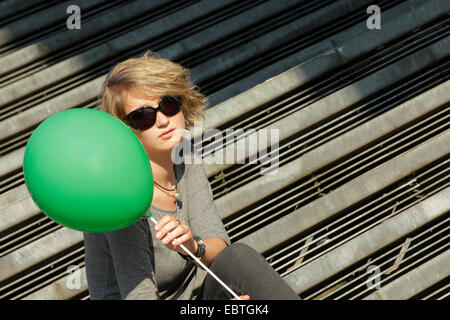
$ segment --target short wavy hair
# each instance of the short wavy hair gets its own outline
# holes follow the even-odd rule
[[[182,100],[182,110],[185,121],[185,126],[188,128],[193,127],[195,121],[200,119],[204,120],[204,112],[206,108],[207,98],[198,91],[198,87],[189,80],[190,70],[176,63],[164,58],[161,58],[158,53],[148,50],[142,56],[128,59],[115,65],[108,74],[102,86],[101,95],[101,103],[100,110],[108,113],[120,119],[126,116],[125,109],[126,94],[132,92],[136,92],[145,97],[150,97],[160,95],[180,95]]]

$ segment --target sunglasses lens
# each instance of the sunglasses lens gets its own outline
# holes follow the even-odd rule
[[[128,116],[124,118],[124,121],[130,126],[137,130],[147,130],[155,124],[156,120],[156,111],[152,108],[147,107],[132,112]],[[181,98],[177,96],[164,96],[160,102],[160,110],[167,116],[173,116],[180,112],[182,104],[181,102]]]
[[[132,114],[129,120],[128,121],[130,126],[137,130],[145,130],[149,128],[154,124],[156,119],[154,110],[150,109],[144,109]]]
[[[171,96],[164,96],[160,104],[161,108],[161,111],[167,116],[171,116],[175,115],[179,112],[181,108],[181,103],[182,105],[180,98],[175,97]]]

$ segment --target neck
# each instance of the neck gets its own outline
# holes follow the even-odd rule
[[[168,188],[172,186],[174,179],[175,181],[175,176],[173,170],[173,164],[170,153],[166,154],[165,152],[164,154],[152,153],[149,157],[150,163],[152,168],[153,180],[163,186]]]

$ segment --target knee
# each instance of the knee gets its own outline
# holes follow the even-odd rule
[[[219,260],[225,261],[228,263],[236,263],[238,264],[243,263],[247,263],[252,260],[256,257],[261,257],[261,255],[255,250],[249,246],[245,244],[241,243],[233,243],[222,251],[219,256],[218,255]]]
[[[255,256],[255,255],[259,256],[259,254],[256,250],[249,246],[243,243],[233,243],[230,247],[230,248],[234,255],[235,255],[240,258],[242,257],[243,258],[250,256]]]

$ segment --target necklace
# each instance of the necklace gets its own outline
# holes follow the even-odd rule
[[[172,189],[168,189],[162,186],[155,181],[153,182],[161,188],[167,191],[175,191],[175,194],[174,195],[168,194],[173,197],[177,200],[180,201],[182,200],[182,196],[181,193],[179,193],[176,189],[176,187]]]

